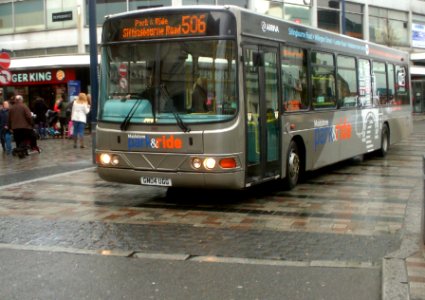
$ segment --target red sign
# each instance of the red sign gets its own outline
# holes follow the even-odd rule
[[[125,64],[121,64],[119,67],[119,73],[121,76],[122,77],[126,77],[127,75],[127,65]]]
[[[16,86],[23,86],[43,84],[55,84],[66,83],[71,80],[75,80],[76,78],[75,69],[46,69],[48,70],[20,71],[11,71],[11,79],[7,85]]]
[[[9,68],[10,64],[10,57],[8,53],[6,52],[1,52],[0,55],[0,68],[7,70]]]
[[[0,84],[5,85],[11,82],[11,73],[7,70],[0,70]]]

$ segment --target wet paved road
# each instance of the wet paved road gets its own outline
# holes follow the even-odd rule
[[[139,253],[181,254],[190,257],[206,256],[299,262],[311,265],[340,266],[381,270],[383,258],[400,258],[407,262],[412,299],[425,299],[425,264],[422,270],[421,250],[418,239],[423,199],[422,155],[425,147],[425,121],[415,122],[415,134],[407,140],[393,146],[385,159],[369,156],[362,160],[350,160],[310,174],[306,182],[291,191],[282,191],[274,184],[263,185],[245,192],[203,191],[186,191],[172,194],[161,188],[133,186],[105,182],[99,179],[91,163],[91,149],[73,149],[69,140],[48,140],[39,142],[44,151],[22,160],[12,157],[0,156],[0,243],[4,245],[30,247],[59,247],[80,250],[99,250],[127,251],[130,256]]]

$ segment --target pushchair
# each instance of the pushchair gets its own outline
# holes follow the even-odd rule
[[[17,145],[17,147],[12,150],[12,155],[14,156],[18,156],[19,158],[23,158],[27,156],[32,152],[36,152],[40,153],[41,151],[39,147],[37,145],[37,137],[35,131],[32,129],[15,129],[14,132],[14,138]]]
[[[47,123],[48,127],[47,130],[47,134],[53,137],[57,136],[60,134],[56,127],[56,125],[58,121],[58,112],[56,112],[52,110],[49,109],[46,113]]]

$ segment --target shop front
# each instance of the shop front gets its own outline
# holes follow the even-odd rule
[[[80,92],[81,83],[76,78],[76,68],[53,68],[51,69],[21,71],[10,71],[11,76],[9,82],[3,86],[3,97],[7,100],[10,96],[18,94],[23,96],[26,104],[31,108],[34,101],[37,97],[43,98],[48,106],[53,108],[55,102],[60,96],[64,96],[67,101],[70,96]]]

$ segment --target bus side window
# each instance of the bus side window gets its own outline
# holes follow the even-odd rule
[[[357,72],[356,65],[355,57],[337,56],[337,68],[338,66],[337,79],[338,101],[339,107],[347,108],[350,107],[356,107],[358,102]]]
[[[283,106],[284,110],[288,112],[301,110],[309,108],[309,104],[307,92],[307,59],[306,50],[296,47],[282,46],[281,55],[281,77]]]
[[[335,70],[335,66],[334,59],[333,55],[329,53],[317,52],[312,52],[312,69],[313,71],[312,76],[313,96],[312,103],[315,108],[336,108],[336,93]]]
[[[386,64],[381,62],[373,62],[372,68],[373,70],[374,80],[373,95],[377,102],[381,105],[386,105],[388,102],[387,76],[386,71]]]

